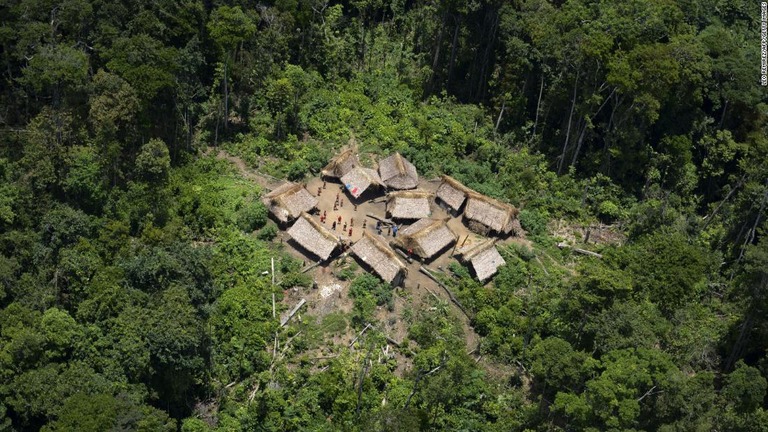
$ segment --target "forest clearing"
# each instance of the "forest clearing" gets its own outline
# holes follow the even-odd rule
[[[768,420],[768,97],[761,73],[764,19],[760,3],[731,0],[519,0],[426,1],[332,0],[199,1],[9,0],[0,7],[0,432],[212,431],[764,431]]]

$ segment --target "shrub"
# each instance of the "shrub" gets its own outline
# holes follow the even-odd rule
[[[532,236],[538,236],[546,234],[548,219],[548,215],[545,211],[541,211],[534,209],[522,209],[519,214],[519,221],[524,230]]]
[[[267,210],[263,203],[257,201],[246,203],[237,213],[237,224],[239,228],[245,232],[251,232],[263,227],[267,222]]]
[[[270,222],[260,230],[257,234],[257,239],[265,241],[270,241],[275,238],[278,232],[278,228],[276,224]]]

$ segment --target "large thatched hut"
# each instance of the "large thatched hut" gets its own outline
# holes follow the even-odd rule
[[[457,253],[461,261],[471,265],[474,272],[479,281],[484,282],[496,273],[499,267],[505,264],[505,261],[498,251],[495,246],[496,239],[488,239],[479,243],[469,245],[463,249],[459,250]]]
[[[405,266],[392,248],[388,246],[383,238],[364,231],[363,237],[354,244],[351,248],[352,253],[366,266],[370,268],[386,282],[396,286],[401,284],[407,271]]]
[[[288,235],[299,245],[304,249],[324,261],[328,259],[335,249],[341,245],[341,240],[329,230],[314,220],[307,213],[303,213],[287,231]]]
[[[354,168],[360,166],[359,160],[357,155],[353,149],[348,149],[335,157],[322,169],[321,174],[324,177],[342,178],[346,174]]]
[[[356,166],[341,177],[341,181],[351,195],[355,198],[359,198],[364,192],[370,188],[378,187],[382,186],[382,182],[375,170]]]
[[[390,188],[403,190],[417,188],[419,179],[417,171],[414,165],[403,157],[398,152],[384,159],[379,164],[379,173],[382,180],[385,185]]]
[[[429,217],[432,213],[430,203],[433,194],[427,191],[417,190],[411,191],[399,191],[387,193],[386,212],[389,217],[396,219],[421,219]]]
[[[407,251],[409,250],[423,259],[430,260],[457,241],[456,235],[448,226],[444,220],[432,219],[422,219],[403,229],[393,241],[395,245]]]
[[[442,181],[436,192],[436,199],[437,203],[446,208],[455,216],[459,215],[466,200],[467,194],[473,191],[455,179],[447,175],[442,175]]]
[[[466,205],[464,211],[464,217],[468,227],[474,231],[484,235],[495,233],[507,235],[513,231],[518,212],[516,208],[508,204],[500,202],[487,196],[474,192],[468,192]]]
[[[292,221],[300,216],[302,212],[308,212],[315,208],[318,203],[318,199],[309,192],[303,185],[296,183],[287,183],[265,195],[262,199],[263,202],[273,216],[280,224],[284,225]]]

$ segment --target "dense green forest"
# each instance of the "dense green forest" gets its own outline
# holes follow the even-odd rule
[[[0,431],[425,430],[563,430],[768,431],[768,208],[768,92],[759,85],[759,2],[736,0],[431,0],[268,0],[263,2],[210,0],[4,0],[0,10]],[[359,332],[397,294],[364,273],[353,280],[354,312],[294,322],[281,329],[272,314],[271,295],[282,301],[285,289],[311,286],[311,281],[274,238],[276,230],[259,198],[262,191],[227,161],[214,157],[221,149],[276,177],[297,180],[313,175],[352,137],[365,153],[385,155],[398,150],[427,178],[447,173],[478,191],[516,205],[531,245],[506,248],[507,265],[484,287],[456,266],[447,281],[465,306],[480,346],[466,346],[460,315],[447,302],[402,314],[409,331],[401,349],[412,365],[404,370],[393,361],[368,361],[386,342],[384,334],[371,329],[352,348],[338,347],[324,361],[309,360],[336,332]],[[585,245],[603,256],[602,260],[555,247],[566,233],[598,224],[609,226],[621,241]],[[262,274],[277,257],[278,287]],[[276,331],[281,349],[272,350]]]

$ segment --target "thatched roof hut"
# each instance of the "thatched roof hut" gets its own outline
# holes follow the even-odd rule
[[[390,218],[403,219],[421,219],[429,217],[431,213],[430,201],[433,194],[427,191],[414,190],[412,191],[405,191],[391,192],[387,194],[386,211]]]
[[[262,201],[276,219],[282,223],[287,223],[299,217],[301,213],[309,211],[316,207],[318,203],[318,199],[305,189],[303,185],[296,183],[286,183],[262,197]]]
[[[319,224],[306,213],[302,213],[293,225],[287,231],[288,235],[297,243],[305,249],[318,257],[324,261],[328,259],[333,252],[341,243],[340,239],[334,235],[331,231]]]
[[[448,226],[444,220],[430,219],[421,219],[398,233],[398,236],[393,243],[405,250],[411,250],[417,255],[425,259],[431,259],[438,253],[457,241],[456,235]]]
[[[479,281],[483,282],[495,274],[500,266],[504,265],[505,261],[498,251],[495,246],[496,239],[488,239],[480,243],[471,245],[461,250],[459,250],[457,254],[463,262],[471,264],[476,275]]]
[[[363,237],[354,244],[351,248],[352,253],[360,259],[364,264],[368,266],[385,281],[393,285],[399,285],[406,273],[406,267],[396,254],[386,243],[382,237],[373,235],[367,232],[363,232]]]
[[[329,177],[341,178],[355,167],[360,166],[359,160],[353,149],[349,148],[334,158],[321,171],[322,176]]]
[[[482,234],[487,234],[492,231],[497,233],[508,234],[512,231],[518,211],[515,207],[478,193],[471,191],[467,193],[467,201],[464,214],[470,228],[480,232]]]
[[[455,179],[447,175],[442,175],[442,182],[436,192],[436,197],[456,213],[459,212],[466,199],[468,193],[473,191]]]
[[[377,187],[382,185],[382,182],[375,170],[356,166],[340,178],[342,183],[353,197],[357,198],[367,190],[371,186]]]
[[[414,165],[404,158],[398,153],[396,153],[379,162],[379,174],[384,184],[389,187],[395,189],[412,189],[417,187],[418,183],[418,174]]]

